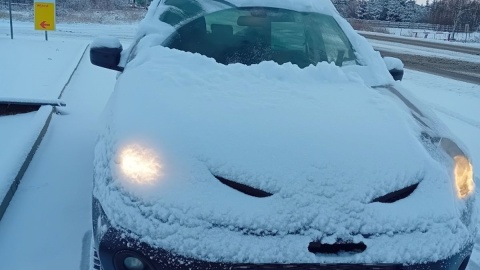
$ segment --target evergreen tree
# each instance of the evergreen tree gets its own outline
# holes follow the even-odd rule
[[[386,7],[387,1],[385,0],[369,0],[367,8],[368,9],[368,13],[370,18],[376,20],[385,20],[386,16]]]
[[[365,0],[360,0],[358,4],[357,14],[357,18],[360,19],[367,20],[365,19],[370,19],[368,12],[368,2]]]
[[[388,0],[387,7],[386,21],[390,21],[398,22],[402,21],[402,18],[403,14],[405,14],[405,6],[406,1],[404,0]]]

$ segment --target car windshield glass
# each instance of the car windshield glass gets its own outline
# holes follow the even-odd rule
[[[274,61],[280,64],[289,62],[304,68],[311,64],[315,65],[320,62],[334,63],[339,66],[357,64],[353,48],[348,39],[333,17],[317,13],[305,12],[298,12],[284,9],[252,7],[250,8],[234,8],[208,14],[192,20],[178,28],[176,32],[164,43],[166,47],[204,55],[213,58],[219,63],[225,64],[240,63],[248,65],[255,64],[265,61]]]

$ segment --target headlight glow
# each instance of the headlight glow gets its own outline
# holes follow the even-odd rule
[[[141,184],[150,183],[159,178],[162,174],[161,170],[162,166],[157,155],[153,150],[134,144],[126,147],[121,151],[120,156],[120,166],[121,170],[126,177],[130,180],[137,183]]]
[[[471,164],[465,156],[459,155],[454,157],[455,165],[454,172],[456,188],[457,188],[457,194],[459,198],[463,199],[470,195],[474,191],[475,187],[473,179],[473,169]]]

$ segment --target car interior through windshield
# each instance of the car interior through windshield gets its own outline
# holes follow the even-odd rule
[[[163,45],[167,47],[193,53],[198,53],[214,59],[219,63],[225,64],[240,63],[247,65],[256,64],[265,61],[273,61],[279,64],[283,64],[289,62],[297,65],[301,68],[321,62],[333,63],[339,66],[357,64],[353,48],[345,35],[334,19],[330,16],[317,13],[299,12],[284,9],[266,8],[232,8],[198,17],[181,26],[177,30]]]

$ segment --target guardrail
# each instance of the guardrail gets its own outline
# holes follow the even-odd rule
[[[363,25],[375,28],[395,28],[414,29],[427,30],[439,32],[453,32],[453,25],[448,25],[434,24],[424,23],[402,22],[381,21],[375,20],[346,19],[353,25]],[[465,28],[466,30],[465,24],[459,24],[457,27],[456,32],[465,33]],[[470,26],[469,29],[470,29],[469,33],[475,32],[479,26],[475,27]]]
[[[11,3],[13,11],[14,10],[25,10],[34,8],[32,3],[13,3],[13,2]],[[0,9],[7,9],[8,11],[9,6],[9,2],[7,1],[0,1]]]

